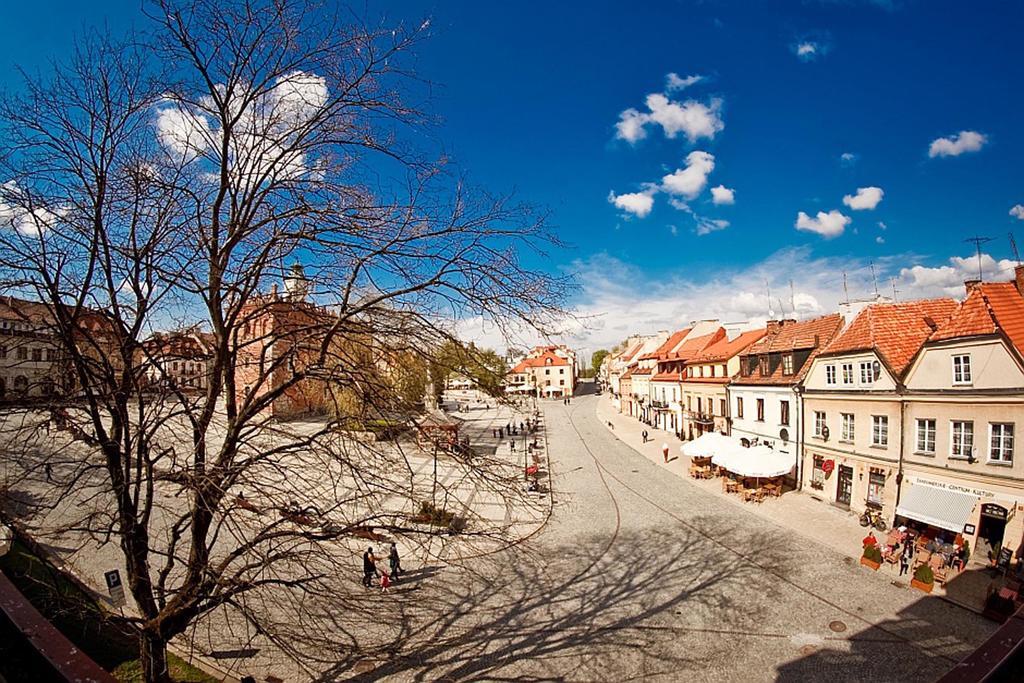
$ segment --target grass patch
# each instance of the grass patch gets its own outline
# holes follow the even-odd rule
[[[168,653],[168,666],[172,680],[178,683],[219,683],[220,679],[211,676],[193,666],[174,654]],[[141,663],[138,659],[123,662],[111,671],[115,679],[122,683],[144,683]]]

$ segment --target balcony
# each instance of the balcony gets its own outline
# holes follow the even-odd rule
[[[668,409],[670,405],[666,401],[654,399],[655,400],[651,400],[651,406],[656,409]]]

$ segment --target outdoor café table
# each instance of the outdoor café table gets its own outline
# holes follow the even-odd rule
[[[767,494],[777,497],[781,496],[781,485],[774,483],[764,484],[764,487],[763,487]]]

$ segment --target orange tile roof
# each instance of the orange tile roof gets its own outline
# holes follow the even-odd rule
[[[629,362],[640,350],[645,342],[641,341],[636,343],[626,352],[620,357],[623,362]]]
[[[775,364],[770,375],[761,376],[758,370],[747,376],[739,375],[735,378],[735,384],[782,385],[794,385],[799,383],[809,370],[814,359],[842,329],[843,319],[840,314],[832,314],[804,321],[785,321],[777,334],[767,336],[760,341],[753,344],[740,355],[744,358],[773,353],[812,349],[804,364],[792,375],[784,375],[781,361]]]
[[[659,372],[652,377],[651,381],[655,382],[664,381],[668,381],[672,382],[676,381],[680,381],[681,377],[681,373],[677,372]]]
[[[520,373],[529,368],[553,366],[568,366],[570,361],[550,351],[545,351],[542,355],[532,358],[525,359],[512,369],[509,373]]]
[[[651,368],[636,368],[633,372],[633,376],[646,375],[651,375],[653,371]]]
[[[989,335],[1003,332],[1019,353],[1024,355],[1024,299],[1012,281],[1004,283],[984,283],[975,287],[968,296],[956,309],[950,318],[940,326],[928,341],[935,341],[966,337]]]
[[[744,332],[732,340],[723,338],[708,346],[698,355],[689,361],[692,364],[725,360],[732,358],[752,344],[762,339],[766,334],[765,328]]]
[[[875,350],[896,376],[901,377],[923,344],[936,330],[938,325],[944,324],[957,306],[955,301],[945,298],[896,303],[884,303],[872,304],[859,313],[853,322],[822,351],[821,355],[828,356],[861,351]]]
[[[717,332],[691,339],[687,339],[678,349],[666,355],[666,359],[677,360],[689,360],[706,349],[710,345],[726,337],[726,331],[722,328],[718,328]]]
[[[692,328],[685,328],[674,333],[661,345],[652,352],[640,357],[640,360],[645,360],[662,358],[683,341]]]

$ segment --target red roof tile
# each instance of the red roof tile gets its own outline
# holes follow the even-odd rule
[[[1024,300],[1013,282],[1005,283],[986,283],[976,286],[945,322],[930,337],[930,341],[997,334],[1001,331],[1007,336],[1018,352],[1024,355]]]
[[[545,351],[542,355],[532,358],[525,359],[512,369],[509,373],[520,373],[529,368],[552,366],[566,366],[570,364],[568,360],[550,351]]]
[[[645,342],[641,341],[636,343],[619,358],[624,362],[629,362],[640,350]]]
[[[706,349],[710,345],[726,337],[726,333],[723,328],[719,328],[716,332],[692,339],[688,339],[674,351],[666,355],[665,359],[676,360],[689,360]]]
[[[782,362],[775,363],[770,375],[762,376],[757,371],[747,376],[738,375],[734,380],[736,384],[779,385],[794,385],[799,383],[809,370],[814,359],[842,328],[843,320],[841,314],[832,314],[804,321],[785,321],[776,335],[769,335],[749,347],[740,355],[746,357],[774,353],[812,349],[804,364],[792,375],[783,375]]]
[[[692,328],[685,328],[674,333],[661,345],[652,352],[641,356],[640,360],[658,359],[663,357],[670,352],[685,339],[686,335],[690,332]]]
[[[752,344],[762,339],[766,334],[766,329],[758,329],[745,332],[731,340],[723,338],[708,346],[701,353],[690,360],[690,364],[727,360],[738,354]]]
[[[844,353],[873,350],[880,355],[897,377],[901,377],[923,344],[949,317],[958,305],[951,299],[932,299],[907,302],[872,304],[859,313],[853,322],[822,351],[820,355],[836,355]]]

